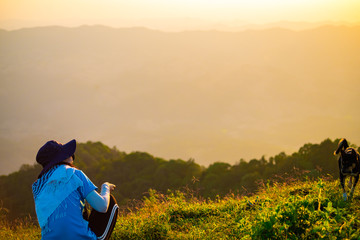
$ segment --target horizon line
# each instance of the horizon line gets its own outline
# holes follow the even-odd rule
[[[86,27],[100,27],[112,29],[116,30],[125,29],[142,29],[151,31],[155,31],[167,33],[195,32],[225,32],[232,33],[248,31],[255,31],[272,30],[276,29],[280,30],[298,32],[312,30],[325,27],[359,27],[360,23],[338,23],[334,24],[330,23],[315,23],[308,23],[313,25],[312,26],[304,27],[295,27],[288,26],[274,25],[277,23],[265,24],[253,24],[245,25],[241,27],[233,27],[232,29],[220,28],[213,28],[209,27],[205,28],[193,28],[175,29],[173,30],[162,28],[138,25],[128,26],[112,26],[104,24],[81,24],[73,26],[56,24],[43,25],[33,26],[27,26],[9,29],[9,28],[0,25],[0,30],[8,32],[12,32],[31,29],[56,27],[61,28],[74,29]]]
[[[152,24],[127,24],[121,25],[102,23],[90,23],[68,24],[64,23],[34,24],[15,27],[7,26],[0,21],[0,29],[11,32],[26,29],[50,27],[76,28],[85,27],[105,27],[115,29],[127,29],[140,28],[164,32],[176,32],[199,31],[208,31],[231,32],[237,32],[249,30],[283,29],[288,30],[297,31],[310,30],[325,26],[332,26],[339,27],[343,26],[348,27],[353,27],[360,26],[360,22],[340,21],[325,20],[323,21],[296,21],[282,20],[265,23],[252,23],[246,22],[236,25],[227,24],[223,22],[217,22],[203,21],[199,19],[193,19],[195,20],[199,20],[206,24],[202,26],[195,24],[194,25],[185,23],[180,26],[170,26],[173,25],[179,25],[178,23],[174,23],[167,26],[151,26]]]

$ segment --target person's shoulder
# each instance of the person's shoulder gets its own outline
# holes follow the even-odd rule
[[[75,172],[76,176],[77,176],[82,179],[89,179],[89,178],[82,170],[78,169],[75,168]]]
[[[77,176],[81,176],[85,175],[86,177],[86,175],[82,170],[75,168],[74,167],[74,172]]]
[[[84,186],[87,190],[84,191],[89,191],[83,195],[86,196],[87,196],[88,193],[93,190],[97,189],[96,185],[94,185],[94,184],[91,180],[82,170],[76,169],[75,171],[75,175],[83,182]]]

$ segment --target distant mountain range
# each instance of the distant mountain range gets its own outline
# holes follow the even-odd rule
[[[92,20],[86,20],[82,19],[82,22],[86,22],[90,25],[99,25],[110,26],[116,28],[130,28],[136,26],[142,26],[151,29],[169,32],[190,31],[207,31],[211,30],[222,31],[232,31],[232,32],[248,30],[262,30],[272,28],[280,28],[297,31],[313,29],[323,26],[342,26],[346,27],[359,26],[360,22],[330,21],[313,22],[297,21],[281,21],[269,23],[257,24],[241,20],[215,21],[211,21],[202,19],[190,18],[171,18],[167,19],[161,18],[157,19],[151,18],[146,19],[139,19],[135,20],[123,19],[118,19],[117,24],[114,23],[114,20],[108,21],[104,20],[95,22]],[[15,29],[39,27],[40,26],[59,25],[58,22],[27,21],[17,20],[4,20],[0,22],[0,29],[15,30]],[[74,23],[69,24],[64,26],[72,27],[84,25],[84,23]]]
[[[249,159],[263,155],[272,155],[284,151],[295,151],[305,142],[318,142],[327,137],[334,138],[345,137],[354,142],[360,142],[359,130],[360,114],[358,110],[360,82],[360,26],[325,26],[309,30],[295,31],[277,28],[236,32],[205,31],[165,32],[139,28],[118,29],[101,26],[83,26],[75,28],[55,27],[42,27],[0,32],[0,175],[17,170],[21,163],[32,163],[39,147],[46,141],[53,138],[64,142],[76,138],[81,141],[98,140],[124,151],[141,150],[166,158],[194,158],[200,164],[206,165],[215,161],[235,162],[242,158]]]

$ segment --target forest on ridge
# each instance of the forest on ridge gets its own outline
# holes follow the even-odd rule
[[[248,195],[256,192],[261,182],[270,184],[274,181],[281,182],[282,176],[298,174],[302,178],[316,178],[323,174],[337,179],[338,175],[337,157],[332,154],[337,147],[339,139],[333,140],[327,139],[318,144],[306,143],[298,151],[288,155],[283,152],[269,158],[262,157],[248,161],[241,159],[234,165],[223,162],[215,162],[207,167],[201,166],[193,159],[186,160],[178,159],[165,160],[145,152],[136,152],[126,153],[119,150],[115,147],[111,148],[100,142],[89,142],[77,144],[75,165],[80,169],[98,186],[107,181],[116,184],[117,188],[113,193],[121,206],[127,206],[134,200],[139,200],[148,195],[150,189],[165,193],[169,190],[187,191],[201,198],[210,198],[223,197],[230,193],[242,195]],[[36,217],[31,189],[31,185],[36,179],[41,170],[41,165],[36,164],[32,165],[23,165],[19,170],[8,175],[0,175],[0,215],[11,219],[28,216]],[[354,147],[359,150],[358,146],[352,145]]]

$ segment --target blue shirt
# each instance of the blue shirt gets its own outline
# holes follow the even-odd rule
[[[83,239],[97,239],[96,235],[91,231],[88,225],[88,221],[83,219],[82,213],[84,206],[84,201],[87,195],[91,192],[97,188],[85,174],[80,170],[75,169],[76,176],[80,178],[84,186],[79,187],[74,191],[63,201],[61,203],[50,216],[47,224],[42,230],[42,240],[53,239],[74,239],[78,240]]]

